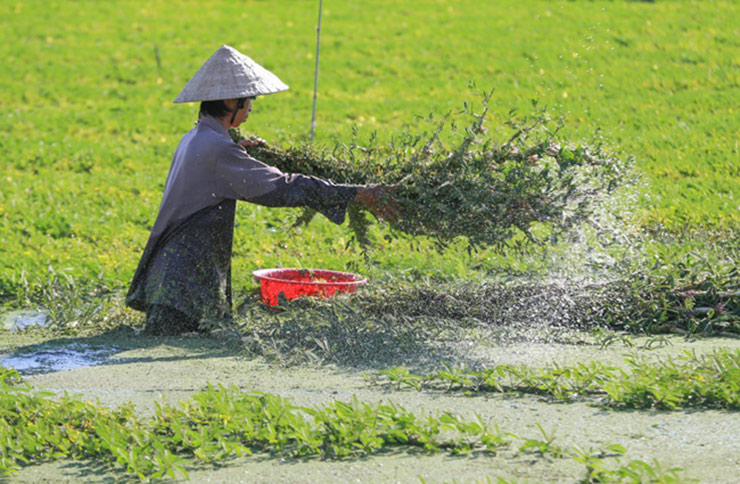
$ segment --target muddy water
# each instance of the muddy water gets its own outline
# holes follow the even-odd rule
[[[356,397],[365,402],[393,401],[417,413],[451,411],[469,418],[478,415],[521,437],[540,437],[537,422],[563,446],[600,449],[617,442],[628,449],[627,459],[656,460],[667,466],[684,467],[684,475],[715,483],[736,483],[740,462],[740,413],[712,411],[666,412],[644,411],[606,411],[584,403],[560,404],[547,403],[535,397],[471,396],[393,390],[372,385],[361,369],[334,367],[278,368],[256,359],[245,359],[219,341],[193,337],[153,339],[123,333],[74,341],[64,340],[48,341],[38,347],[48,348],[76,343],[99,347],[104,343],[121,350],[108,356],[101,364],[33,375],[25,378],[36,388],[58,392],[65,391],[112,406],[131,401],[144,414],[151,413],[157,400],[177,402],[202,389],[209,382],[236,386],[243,390],[275,393],[293,400],[296,404],[310,406]],[[222,468],[190,470],[191,482],[419,482],[418,475],[428,482],[477,482],[498,477],[537,482],[573,482],[584,475],[582,467],[570,459],[531,458],[506,451],[495,457],[455,457],[436,455],[393,453],[342,462],[284,460],[261,456],[234,460]],[[592,345],[516,344],[475,349],[488,352],[488,359],[499,363],[526,363],[534,366],[597,359],[618,364],[635,353],[648,357],[668,357],[689,350],[698,354],[722,347],[740,348],[737,340],[706,340],[690,342],[670,337],[670,345],[648,351],[639,348],[646,340],[635,339],[632,347],[616,344],[604,349]],[[61,462],[27,467],[12,482],[104,482],[115,477],[111,474],[98,474],[89,464]],[[4,341],[6,347],[27,350],[34,346],[15,338]]]

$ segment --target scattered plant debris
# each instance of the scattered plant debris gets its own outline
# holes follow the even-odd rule
[[[671,275],[653,275],[640,271],[627,278],[600,283],[568,282],[456,282],[404,283],[393,281],[378,283],[358,293],[329,300],[309,298],[283,302],[278,309],[266,310],[257,304],[247,302],[237,322],[242,339],[249,352],[290,364],[304,362],[329,362],[376,367],[416,355],[439,362],[457,359],[453,345],[477,331],[496,333],[496,341],[556,341],[576,331],[593,332],[602,346],[613,344],[621,333],[621,342],[629,344],[629,334],[654,334],[679,333],[687,336],[720,335],[730,337],[740,335],[740,291],[716,289],[713,284],[727,282],[720,270],[713,279],[688,283]],[[692,305],[712,307],[713,312],[695,312]],[[662,343],[657,335],[649,343],[651,347]]]

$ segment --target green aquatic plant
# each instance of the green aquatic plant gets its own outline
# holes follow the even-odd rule
[[[420,417],[393,403],[370,405],[356,399],[310,408],[298,407],[276,395],[241,392],[235,388],[209,386],[177,407],[158,403],[154,416],[149,422],[137,418],[131,406],[111,410],[65,395],[55,400],[52,394],[33,391],[28,385],[20,383],[15,370],[0,368],[0,472],[10,475],[22,464],[65,458],[82,459],[94,458],[104,465],[120,468],[145,480],[181,474],[187,477],[186,465],[193,462],[216,463],[232,457],[264,452],[296,457],[315,456],[334,459],[365,455],[390,447],[420,448],[428,452],[444,451],[453,454],[463,454],[475,451],[494,453],[509,442],[497,427],[491,428],[482,420],[466,421],[450,413]]]
[[[519,447],[519,451],[525,453],[535,453],[541,456],[545,456],[548,455],[557,458],[561,458],[566,456],[568,452],[567,449],[555,443],[555,437],[553,433],[548,434],[542,427],[540,424],[536,424],[542,436],[542,439],[536,438],[531,438],[525,439],[524,443]]]
[[[533,277],[521,277],[505,282],[495,280],[421,283],[407,284],[395,281],[387,287],[365,292],[353,298],[355,306],[374,316],[390,315],[443,320],[474,320],[480,323],[501,326],[536,320],[545,323],[584,328],[607,328],[634,333],[653,333],[680,332],[693,335],[725,335],[740,334],[740,269],[731,262],[740,256],[740,249],[729,248],[721,261],[702,260],[696,255],[686,256],[683,261],[670,261],[662,254],[646,267],[638,266],[625,271],[616,268],[608,274],[608,279],[591,282],[574,280],[545,282]],[[611,343],[612,337],[604,340],[605,345]],[[660,340],[653,340],[652,345],[660,344]]]
[[[467,420],[449,412],[419,416],[394,403],[366,404],[355,398],[347,402],[338,401],[310,408],[300,407],[277,395],[241,392],[236,387],[210,386],[177,405],[157,404],[153,418],[139,418],[130,404],[111,410],[67,395],[58,396],[33,390],[23,383],[15,370],[0,367],[0,474],[13,475],[21,466],[62,459],[93,460],[105,470],[120,469],[144,481],[188,476],[187,468],[197,463],[225,465],[230,458],[260,453],[288,458],[309,458],[340,459],[366,456],[393,448],[401,450],[416,449],[429,453],[444,452],[455,455],[471,454],[492,455],[508,449],[512,457],[523,454],[559,458],[573,458],[587,466],[587,482],[683,482],[662,477],[678,476],[676,468],[665,472],[656,462],[652,465],[637,460],[611,471],[603,459],[614,454],[620,456],[625,452],[621,446],[610,446],[608,452],[586,453],[556,444],[554,434],[537,425],[541,436],[528,438],[504,432],[480,418]],[[617,480],[644,475],[654,480]]]
[[[698,356],[688,352],[681,357],[654,361],[639,359],[627,359],[628,368],[624,369],[595,361],[568,366],[555,365],[548,368],[535,368],[523,365],[501,365],[481,370],[452,367],[425,375],[417,375],[402,367],[395,367],[378,372],[392,385],[420,390],[536,394],[563,401],[587,397],[599,397],[601,405],[627,409],[632,408],[640,409],[653,408],[668,410],[683,408],[716,408],[736,411],[740,409],[740,351],[718,350],[710,354]]]
[[[306,362],[341,362],[365,365],[402,363],[405,356],[432,351],[445,352],[444,347],[478,332],[489,334],[492,338],[527,339],[532,337],[553,340],[564,328],[594,331],[597,343],[604,347],[614,344],[633,345],[632,334],[659,333],[641,344],[646,349],[658,347],[668,342],[661,334],[679,332],[691,336],[740,334],[740,294],[733,289],[737,276],[721,281],[721,272],[717,270],[718,279],[704,283],[702,292],[689,290],[683,282],[661,275],[635,274],[636,278],[595,283],[515,281],[501,282],[494,280],[443,282],[433,280],[405,282],[400,280],[379,281],[355,294],[329,299],[306,298],[281,304],[278,311],[268,311],[256,304],[257,298],[249,294],[236,321],[244,346],[250,353],[286,363]],[[720,310],[713,316],[684,310],[691,297],[695,304],[712,304]],[[528,336],[508,328],[527,328],[533,326],[547,328],[541,335]],[[726,289],[715,288],[715,284],[726,284]]]
[[[619,444],[612,444],[604,451],[595,452],[591,450],[585,450],[576,448],[572,450],[573,459],[585,466],[585,476],[577,482],[581,484],[687,484],[699,482],[694,479],[686,478],[680,474],[682,469],[677,467],[666,468],[658,462],[654,460],[649,463],[635,458],[623,464],[621,459],[627,450]],[[617,461],[616,468],[608,463],[605,457],[615,457]]]
[[[400,132],[386,145],[378,145],[374,136],[363,144],[356,138],[347,143],[339,143],[331,150],[302,145],[286,148],[258,145],[246,148],[251,155],[286,172],[314,175],[341,183],[395,186],[393,197],[400,213],[399,219],[393,223],[394,234],[423,235],[431,237],[439,247],[445,247],[458,237],[465,237],[471,247],[513,248],[523,250],[531,243],[542,244],[567,234],[573,227],[589,220],[601,200],[632,181],[631,161],[611,155],[596,136],[592,143],[569,143],[558,135],[563,121],[552,120],[545,110],[537,110],[530,116],[518,119],[514,111],[510,112],[507,124],[511,131],[506,139],[495,139],[485,127],[491,93],[483,95],[482,105],[477,113],[467,102],[460,116],[444,116],[430,133]],[[357,240],[364,244],[369,244],[368,229],[371,222],[364,212],[354,207],[350,211],[350,226]],[[301,223],[309,221],[316,212],[308,211],[300,219]],[[232,137],[237,141],[243,138],[238,131],[232,130]]]
[[[619,378],[606,382],[603,387],[608,396],[610,405],[620,408],[657,408],[669,410],[690,407],[714,408],[732,410],[740,410],[740,351],[720,350],[701,356],[688,352],[681,358],[650,363],[639,359],[629,359],[630,371],[619,375]]]

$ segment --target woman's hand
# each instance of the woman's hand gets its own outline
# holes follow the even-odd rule
[[[267,142],[263,139],[256,136],[250,136],[249,138],[243,139],[238,142],[239,145],[245,148],[249,147],[262,146],[267,147]]]
[[[357,194],[354,201],[361,203],[375,216],[386,220],[392,224],[398,220],[399,216],[399,210],[392,194],[398,189],[394,186],[366,186],[357,188]]]

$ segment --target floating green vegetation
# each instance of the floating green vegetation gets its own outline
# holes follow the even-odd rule
[[[417,390],[436,390],[469,392],[522,393],[541,395],[564,401],[582,397],[601,397],[600,404],[616,408],[676,410],[682,408],[710,408],[740,411],[740,351],[719,350],[704,356],[687,353],[681,358],[651,362],[640,359],[627,359],[628,368],[624,369],[595,361],[569,366],[556,365],[550,368],[534,368],[522,365],[501,365],[482,370],[474,370],[450,367],[424,376],[415,374],[403,367],[395,367],[379,372],[392,384]]]
[[[488,339],[551,340],[559,333],[576,329],[591,331],[607,330],[604,343],[620,334],[653,334],[678,333],[700,337],[704,335],[733,336],[740,334],[740,278],[736,268],[718,266],[712,274],[706,265],[680,265],[682,273],[654,274],[638,269],[617,280],[596,282],[561,281],[549,282],[522,279],[507,282],[481,281],[408,283],[394,280],[380,282],[354,295],[328,300],[310,298],[281,303],[278,312],[265,310],[249,300],[243,305],[236,323],[240,338],[251,353],[291,363],[306,361],[321,361],[388,365],[403,359],[404,355],[435,352],[447,343],[470,337],[471,331],[489,335]],[[435,353],[439,360],[445,360],[443,353]],[[525,329],[540,328],[537,334]],[[519,331],[503,331],[514,327]]]
[[[666,469],[658,462],[654,460],[650,463],[640,460],[632,460],[625,463],[618,462],[615,468],[609,466],[604,458],[608,453],[576,450],[575,460],[583,464],[586,468],[586,476],[578,481],[579,484],[669,484],[694,483],[699,481],[692,479],[688,479],[680,475],[681,468],[672,468]],[[612,445],[607,449],[614,455],[620,455],[625,451],[620,445]]]
[[[464,236],[471,247],[486,247],[523,250],[532,243],[540,245],[549,240],[556,239],[590,218],[605,196],[612,196],[617,189],[632,181],[631,162],[609,154],[596,136],[591,143],[569,143],[558,135],[563,121],[552,121],[544,110],[536,110],[532,115],[517,119],[513,110],[509,114],[510,135],[502,140],[492,138],[484,126],[492,93],[487,93],[478,113],[466,102],[460,117],[445,116],[430,133],[399,132],[386,146],[378,145],[374,136],[362,145],[356,138],[348,143],[338,143],[331,151],[306,145],[284,149],[262,146],[249,147],[248,151],[258,159],[287,172],[318,176],[342,183],[395,185],[394,198],[400,213],[392,234],[426,235],[432,238],[439,247],[444,247],[460,236]],[[369,244],[368,230],[371,220],[355,206],[350,212],[350,227],[361,244]],[[298,220],[305,223],[311,219],[315,212],[309,212]],[[238,141],[242,135],[232,129],[232,137]]]
[[[276,395],[242,392],[234,388],[209,386],[178,407],[158,403],[154,417],[146,420],[139,419],[130,405],[111,410],[92,403],[80,401],[66,394],[57,398],[52,394],[37,392],[21,382],[16,370],[0,368],[0,473],[12,475],[23,465],[62,459],[94,459],[105,467],[122,469],[144,480],[188,475],[186,467],[198,463],[219,463],[233,457],[262,453],[298,458],[342,459],[372,454],[382,449],[408,450],[414,448],[431,453],[443,451],[453,454],[495,454],[508,449],[512,453],[558,458],[573,457],[586,466],[586,482],[675,482],[666,480],[607,480],[612,477],[651,472],[658,476],[677,476],[678,468],[665,471],[638,460],[610,471],[603,459],[608,456],[619,457],[625,452],[621,446],[611,445],[606,452],[585,452],[562,447],[538,425],[542,438],[524,438],[504,432],[480,419],[467,421],[450,413],[420,417],[393,403],[368,405],[355,399],[311,408],[299,407]]]
[[[638,269],[618,279],[602,281],[560,281],[516,280],[505,283],[494,281],[477,281],[405,285],[399,282],[373,292],[367,291],[354,298],[355,306],[374,316],[389,316],[419,318],[434,318],[438,320],[474,321],[503,326],[527,322],[543,322],[552,325],[586,328],[605,327],[636,332],[662,333],[675,331],[694,334],[713,334],[740,333],[740,275],[735,268],[720,268],[713,274],[706,273],[691,280],[683,280],[676,274],[654,274]]]

